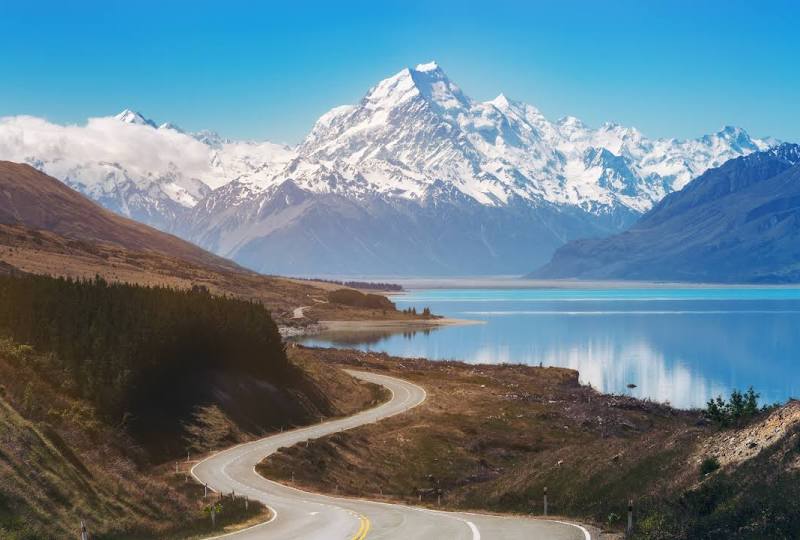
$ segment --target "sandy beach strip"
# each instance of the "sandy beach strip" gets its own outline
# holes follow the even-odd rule
[[[319,321],[319,325],[326,331],[336,332],[343,331],[343,332],[384,330],[391,331],[416,330],[446,326],[459,326],[481,324],[485,324],[485,321],[480,320],[448,318],[444,318],[407,320],[360,320],[338,321]]]

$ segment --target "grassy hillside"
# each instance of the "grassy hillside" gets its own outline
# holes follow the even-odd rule
[[[210,530],[200,487],[185,480],[184,474],[158,473],[144,467],[146,458],[133,439],[123,430],[103,422],[90,402],[65,395],[60,388],[43,379],[34,367],[48,360],[28,347],[7,340],[0,341],[0,441],[0,538],[13,540],[77,538],[80,520],[85,520],[95,539],[132,537],[142,539],[187,538],[196,533],[207,534]],[[226,501],[221,526],[265,515],[265,509],[254,504],[247,511]]]
[[[79,281],[31,276],[0,276],[0,538],[63,538],[74,535],[78,520],[85,519],[97,538],[170,539],[210,533],[201,488],[185,478],[189,463],[183,463],[187,447],[195,454],[256,437],[272,430],[348,413],[373,404],[383,396],[376,387],[360,383],[338,370],[322,368],[311,358],[288,359],[270,316],[260,303],[213,296],[203,289],[184,291],[107,283],[103,280]],[[256,505],[247,512],[228,503],[222,520],[231,523],[265,516]],[[180,474],[174,474],[174,462],[180,458]]]
[[[264,428],[308,420],[312,411],[292,398],[292,388],[305,395],[310,409],[324,410],[328,405],[299,370],[287,360],[276,326],[261,304],[215,296],[202,289],[179,291],[108,283],[99,278],[88,282],[32,276],[0,277],[0,333],[48,354],[36,368],[45,378],[58,383],[71,395],[91,402],[107,423],[123,425],[157,457],[180,454],[184,445],[174,436],[196,407],[217,401],[214,396],[237,384],[239,401],[221,406],[243,426]],[[259,391],[259,381],[271,384],[273,391]],[[255,405],[256,394],[265,400],[263,408]]]

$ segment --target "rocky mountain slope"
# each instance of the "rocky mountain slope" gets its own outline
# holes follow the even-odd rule
[[[593,130],[572,116],[551,123],[534,107],[500,96],[484,103],[469,98],[434,62],[405,69],[375,85],[358,104],[334,108],[319,119],[305,140],[296,146],[226,140],[213,132],[187,133],[169,123],[159,125],[128,109],[115,117],[90,119],[85,126],[58,126],[36,118],[18,116],[0,119],[0,158],[30,163],[115,211],[179,235],[259,271],[296,274],[323,273],[466,274],[523,272],[546,261],[554,250],[568,240],[584,236],[601,236],[623,229],[665,195],[683,187],[693,177],[732,158],[768,148],[773,140],[752,138],[743,130],[730,127],[695,140],[649,139],[635,129],[608,122]]]
[[[558,278],[668,280],[711,282],[800,282],[800,145],[784,144],[772,149],[732,160],[703,174],[681,191],[668,196],[623,233],[606,238],[574,241],[559,249],[549,263],[534,273],[533,277]]]

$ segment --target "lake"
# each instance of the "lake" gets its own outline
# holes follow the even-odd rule
[[[684,408],[703,406],[710,397],[751,386],[768,402],[783,401],[800,393],[800,288],[762,287],[595,288],[482,288],[415,289],[393,297],[399,308],[430,307],[434,313],[453,318],[483,320],[486,324],[444,327],[427,332],[410,332],[398,334],[364,333],[330,334],[303,338],[302,343],[319,346],[346,346],[400,356],[463,360],[472,363],[517,363],[567,367],[579,370],[581,381],[603,392],[622,393],[669,403]]]

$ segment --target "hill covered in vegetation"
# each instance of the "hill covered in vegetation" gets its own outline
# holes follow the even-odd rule
[[[324,369],[309,359],[289,360],[272,317],[261,303],[212,295],[204,289],[183,290],[109,283],[102,279],[77,280],[30,275],[0,275],[0,538],[66,538],[75,533],[79,518],[87,521],[96,538],[184,538],[188,530],[209,534],[201,488],[183,477],[191,464],[183,462],[188,448],[192,456],[268,432],[355,411],[382,398],[376,388],[359,383],[338,370]],[[223,522],[255,516],[259,509],[252,507],[250,511],[227,509]],[[182,464],[178,475],[172,466],[179,457]]]
[[[212,295],[202,288],[182,292],[161,287],[142,287],[109,283],[100,278],[88,281],[25,276],[0,278],[0,330],[9,337],[48,355],[38,369],[52,381],[59,381],[71,395],[90,401],[109,423],[123,424],[158,456],[177,452],[175,437],[196,406],[212,402],[236,385],[240,399],[229,405],[230,412],[242,425],[267,427],[305,421],[308,413],[287,392],[293,388],[305,394],[315,408],[324,409],[327,405],[321,395],[316,395],[300,371],[288,362],[275,324],[262,304]],[[263,406],[246,407],[248,393],[258,393]],[[257,391],[261,383],[268,383],[274,390],[267,392]]]

